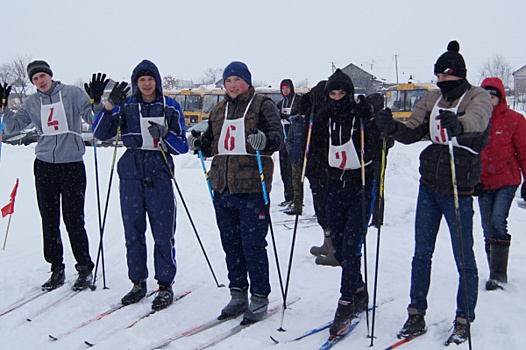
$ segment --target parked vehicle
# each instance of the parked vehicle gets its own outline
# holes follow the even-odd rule
[[[33,124],[31,122],[27,127],[20,131],[14,133],[6,134],[2,134],[2,142],[7,143],[13,145],[24,145],[26,146],[39,140],[39,136]]]

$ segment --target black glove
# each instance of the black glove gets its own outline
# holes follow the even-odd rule
[[[449,137],[453,137],[457,136],[461,134],[463,129],[461,124],[458,120],[458,118],[456,114],[450,111],[440,110],[439,115],[439,119],[441,123],[442,128],[447,129]]]
[[[149,121],[150,127],[149,125],[148,130],[151,136],[155,139],[160,139],[168,134],[169,130],[168,128],[155,122]]]
[[[190,149],[191,150],[195,153],[199,151],[200,151],[202,145],[201,138],[201,134],[200,132],[196,130],[192,130],[190,135],[187,140],[188,145]]]
[[[106,79],[106,74],[99,73],[95,74],[95,72],[92,76],[91,82],[89,84],[85,83],[84,86],[85,90],[90,97],[93,103],[101,103],[101,98],[104,92],[105,88],[109,81],[109,79]]]
[[[478,196],[482,196],[484,195],[486,191],[483,188],[482,184],[480,183],[478,183],[474,188],[473,196],[478,197]]]
[[[373,108],[372,104],[368,101],[364,95],[359,95],[357,99],[357,107],[356,105],[358,116],[362,118],[367,118],[365,119],[369,120],[371,115],[372,115]]]
[[[525,202],[526,200],[526,190],[525,183],[523,183],[523,185],[521,187],[521,197]]]
[[[385,108],[385,109],[380,110],[376,115],[374,120],[376,125],[384,135],[389,135],[395,132],[396,130],[396,123],[393,119],[391,110],[389,108]]]
[[[253,133],[249,134],[247,137],[247,142],[251,145],[254,150],[259,151],[263,150],[266,146],[267,138],[265,134],[261,131],[257,129],[254,129]]]
[[[1,83],[0,86],[0,88],[1,104],[2,107],[7,107],[8,105],[8,98],[12,87],[7,85],[8,84],[4,82],[4,86],[2,87]]]
[[[128,87],[128,83],[124,82],[120,82],[115,84],[109,96],[108,101],[110,103],[114,106],[121,105],[125,100],[129,91],[130,91],[130,87]]]

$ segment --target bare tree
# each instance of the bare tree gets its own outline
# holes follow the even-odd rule
[[[215,84],[221,77],[223,72],[223,68],[217,67],[219,68],[207,68],[204,72],[205,76],[201,79],[200,84],[204,85],[208,85]]]
[[[486,77],[496,77],[501,79],[503,83],[506,88],[512,88],[512,69],[510,65],[503,57],[499,55],[495,55],[493,58],[484,63],[480,71],[480,78],[479,85]]]
[[[14,109],[18,108],[26,97],[31,87],[31,83],[27,75],[26,67],[31,60],[31,57],[27,56],[21,56],[14,59],[10,62],[1,66],[0,69],[0,78],[2,82],[12,86],[12,90],[10,95],[10,99],[13,104],[12,106]]]
[[[180,80],[173,77],[170,75],[167,76],[163,77],[162,82],[163,91],[164,90],[172,90],[176,88]]]

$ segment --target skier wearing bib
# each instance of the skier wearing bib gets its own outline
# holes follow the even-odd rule
[[[134,69],[131,77],[132,87],[132,96],[128,98],[126,83],[119,83],[115,85],[94,126],[94,135],[97,139],[106,140],[116,136],[119,125],[123,143],[127,149],[118,162],[118,167],[121,210],[126,244],[126,253],[129,278],[133,284],[132,290],[122,298],[121,303],[126,305],[138,302],[146,295],[148,274],[147,265],[147,251],[145,234],[147,213],[154,241],[154,256],[155,278],[158,284],[158,292],[152,304],[153,311],[162,309],[173,303],[173,293],[172,286],[176,273],[175,244],[176,214],[176,201],[172,185],[171,174],[174,174],[174,164],[171,155],[185,154],[188,150],[185,134],[185,122],[179,103],[169,97],[163,96],[161,76],[156,66],[151,61],[143,60]]]

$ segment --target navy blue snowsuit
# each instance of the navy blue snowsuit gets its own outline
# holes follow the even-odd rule
[[[179,104],[171,98],[162,96],[161,77],[157,68],[151,61],[144,60],[133,70],[132,77],[133,96],[125,101],[121,116],[120,106],[116,106],[112,111],[104,110],[99,114],[93,127],[96,139],[106,140],[116,136],[120,116],[122,117],[121,128],[122,141],[127,149],[118,162],[118,171],[120,182],[120,198],[122,218],[124,226],[127,252],[128,276],[132,282],[144,281],[148,278],[146,240],[145,236],[147,212],[155,244],[154,251],[155,279],[162,285],[172,285],[176,272],[174,238],[176,226],[176,202],[171,181],[174,167],[172,157],[167,154],[185,154],[188,150],[185,133],[184,117]],[[137,74],[142,70],[148,70],[154,73],[158,98],[150,103],[143,102],[141,94],[137,86]],[[156,140],[152,140],[147,128],[152,117],[157,122],[161,121],[170,131],[163,139],[167,156],[167,162],[160,151]]]

